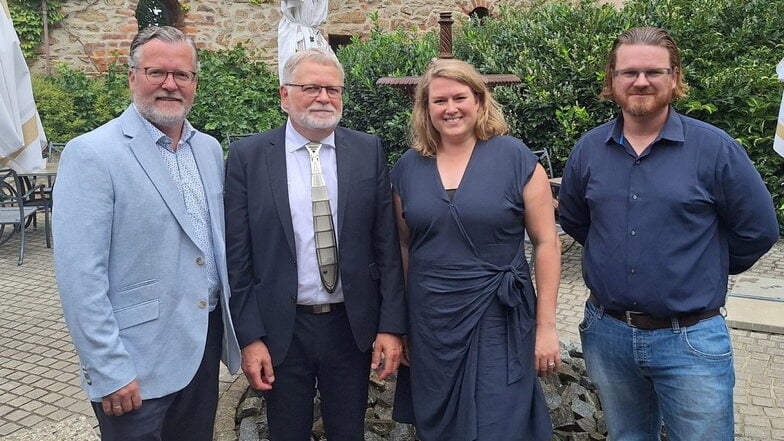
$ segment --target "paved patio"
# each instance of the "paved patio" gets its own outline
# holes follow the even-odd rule
[[[29,231],[24,265],[17,266],[18,237],[0,247],[0,441],[98,440],[90,428],[97,424],[79,384],[77,373],[78,363],[62,316],[53,273],[51,249],[45,248],[42,217],[38,231]],[[732,329],[732,337],[734,344],[737,379],[735,391],[736,441],[759,441],[784,440],[784,335],[743,329]],[[587,296],[580,274],[580,248],[577,244],[565,252],[558,315],[561,340],[577,340],[577,326],[582,316],[582,306]],[[228,441],[235,439],[232,431],[234,407],[246,384],[243,377],[234,377],[223,371],[221,393],[215,440]],[[756,276],[784,283],[784,238],[758,264],[742,276]],[[769,304],[761,301],[747,307],[765,310]],[[784,327],[784,315],[779,319]],[[731,291],[736,278],[730,282]],[[572,240],[564,239],[567,246]]]

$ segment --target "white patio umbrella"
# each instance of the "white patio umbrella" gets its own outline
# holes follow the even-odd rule
[[[281,11],[283,15],[279,23],[278,38],[278,58],[279,74],[282,73],[283,66],[288,58],[298,50],[316,47],[328,48],[329,46],[317,26],[326,22],[328,10],[328,0],[281,0]]]
[[[778,118],[776,130],[774,137],[774,149],[780,156],[784,157],[784,94],[782,97],[782,102]],[[780,81],[784,81],[784,58],[778,64],[776,70]]]
[[[19,40],[12,23],[6,0],[0,0],[0,167],[10,167],[19,172],[30,172],[42,170],[46,165],[42,157],[42,149],[46,144],[45,134],[34,101],[29,71],[20,48]]]

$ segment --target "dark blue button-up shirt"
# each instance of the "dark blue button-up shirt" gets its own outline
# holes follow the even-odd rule
[[[729,274],[745,271],[776,242],[779,230],[771,196],[742,146],[723,131],[711,125],[680,114],[671,108],[665,126],[649,148],[638,157],[628,142],[624,143],[622,116],[588,132],[577,142],[566,164],[559,196],[560,221],[564,230],[584,246],[583,274],[587,286],[602,305],[608,309],[641,311],[659,317],[669,317],[678,313],[713,309],[724,305]]]

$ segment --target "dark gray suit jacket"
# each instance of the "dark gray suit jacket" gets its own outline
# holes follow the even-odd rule
[[[274,365],[279,365],[285,357],[292,339],[297,298],[297,264],[288,192],[285,153],[285,126],[236,141],[230,146],[225,187],[225,207],[227,231],[227,256],[231,289],[231,309],[238,338],[241,348],[260,337],[268,347]],[[362,352],[370,348],[378,332],[401,334],[406,333],[406,320],[400,252],[386,159],[380,141],[376,136],[338,127],[335,132],[338,185],[338,222],[339,266],[347,313],[357,346]]]

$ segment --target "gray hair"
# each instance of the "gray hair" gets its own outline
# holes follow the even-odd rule
[[[298,51],[289,57],[285,63],[281,73],[280,84],[286,84],[291,82],[296,68],[303,62],[307,60],[321,64],[336,67],[340,72],[340,81],[343,83],[345,75],[343,67],[332,50],[328,48],[310,48]]]
[[[167,43],[187,43],[192,47],[195,64],[195,70],[199,69],[199,62],[194,41],[180,30],[174,27],[168,26],[150,26],[140,30],[131,43],[129,54],[129,66],[132,68],[137,67],[140,61],[139,50],[143,45],[153,40],[158,40]]]

